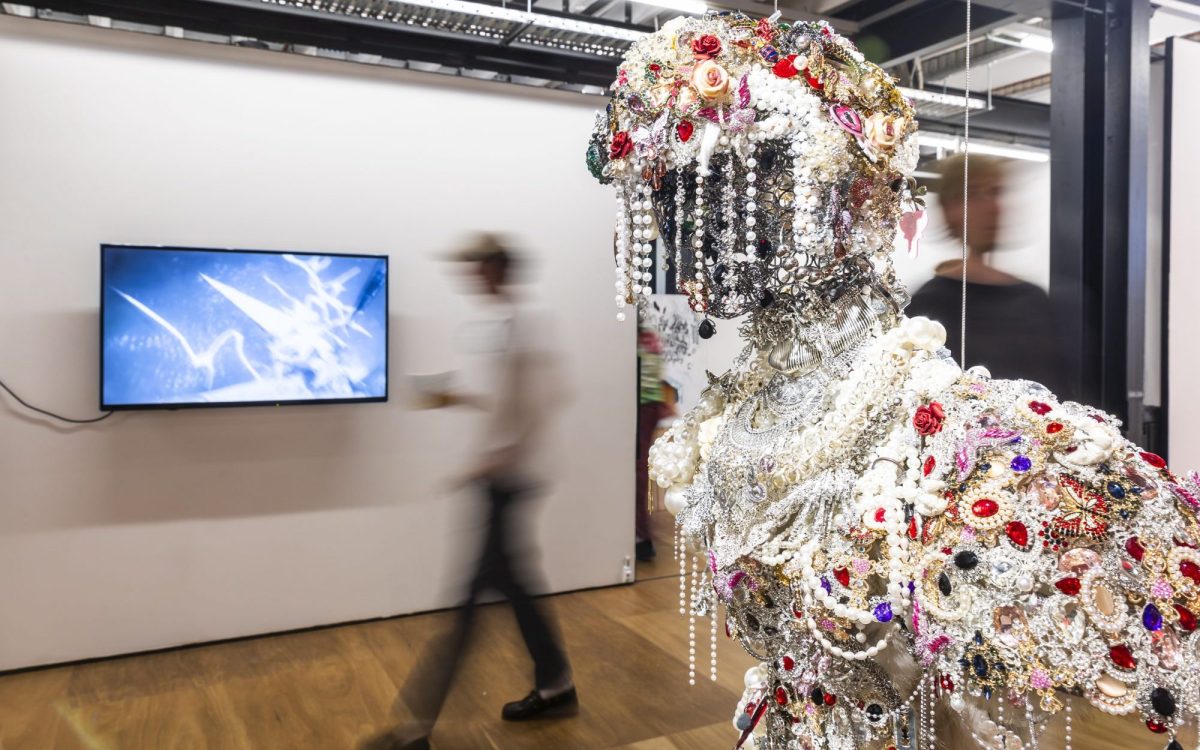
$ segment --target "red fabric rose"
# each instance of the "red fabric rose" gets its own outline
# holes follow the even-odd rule
[[[677,126],[677,133],[681,142],[688,142],[694,131],[694,126],[692,122],[687,120],[681,120]]]
[[[714,35],[703,35],[692,41],[692,48],[695,58],[701,60],[711,59],[720,54],[722,47],[720,39]]]
[[[756,30],[757,36],[769,42],[774,38],[775,31],[771,21],[766,18],[760,18],[757,24]]]
[[[628,133],[624,131],[620,131],[615,134],[612,141],[610,149],[610,158],[614,160],[623,158],[633,151],[634,145]]]
[[[941,431],[945,420],[945,413],[941,404],[937,402],[930,402],[929,404],[920,406],[916,411],[913,418],[913,425],[919,435],[926,437],[934,435]]]
[[[799,72],[794,65],[795,55],[790,55],[781,59],[774,65],[772,69],[775,75],[784,78],[791,78],[796,76]]]

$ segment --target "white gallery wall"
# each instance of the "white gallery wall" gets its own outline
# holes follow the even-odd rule
[[[1172,69],[1166,95],[1169,99],[1166,136],[1168,147],[1166,164],[1169,170],[1164,199],[1170,204],[1165,224],[1164,265],[1167,278],[1166,350],[1163,355],[1168,379],[1165,397],[1168,414],[1168,457],[1173,466],[1189,469],[1200,468],[1200,435],[1195,427],[1200,421],[1200,392],[1196,387],[1200,361],[1195,322],[1200,316],[1200,301],[1195,292],[1196,279],[1200,279],[1200,255],[1195,250],[1196,238],[1200,236],[1200,213],[1196,209],[1200,193],[1191,174],[1200,160],[1200,147],[1195,136],[1195,124],[1200,118],[1200,103],[1195,96],[1194,72],[1200,69],[1200,42],[1175,37],[1168,62]]]
[[[436,372],[464,366],[454,342],[472,310],[461,308],[457,281],[438,258],[470,229],[507,229],[538,261],[540,303],[554,312],[574,398],[557,406],[557,487],[545,501],[539,525],[549,586],[561,590],[618,583],[633,542],[634,326],[615,323],[611,286],[612,195],[589,177],[582,158],[599,99],[0,16],[0,377],[31,402],[73,415],[95,414],[98,385],[98,245],[102,242],[389,254],[391,258],[391,400],[389,404],[124,413],[92,427],[57,427],[0,398],[0,670],[437,608],[453,603],[456,566],[470,544],[471,498],[449,488],[469,445],[469,415],[415,410],[405,374]]]

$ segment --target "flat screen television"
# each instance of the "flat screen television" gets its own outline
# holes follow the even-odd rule
[[[101,245],[101,406],[103,410],[387,401],[388,391],[388,260],[386,256],[139,246]]]

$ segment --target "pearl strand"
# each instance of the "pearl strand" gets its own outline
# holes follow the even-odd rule
[[[686,192],[683,184],[685,172],[682,165],[676,170],[676,189],[675,194],[676,208],[675,231],[675,268],[678,275],[676,282],[676,287],[682,282],[684,273],[683,246],[685,216]],[[664,289],[663,292],[670,292],[676,290],[668,290]]]
[[[1065,737],[1064,750],[1072,750],[1072,706],[1070,697],[1068,695],[1065,700]]]
[[[689,607],[689,685],[694,686],[696,682],[696,619],[694,605]],[[692,579],[691,588],[691,602],[695,602],[696,584],[698,576],[698,556],[692,555],[691,575]]]
[[[929,746],[930,750],[936,750],[937,746],[936,735],[936,715],[937,685],[936,681],[931,679],[929,686],[929,706],[927,716],[927,730]]]
[[[710,680],[716,683],[718,676],[718,660],[717,653],[718,635],[717,630],[720,611],[718,599],[714,588],[712,595],[711,618],[710,661]]]
[[[696,186],[695,207],[693,217],[694,230],[692,242],[695,273],[694,279],[697,283],[695,290],[691,292],[694,301],[702,305],[706,302],[701,294],[700,289],[706,277],[706,259],[704,253],[705,215],[705,199],[704,195],[705,179],[702,174],[697,174],[695,181]]]
[[[1032,715],[1032,706],[1031,701],[1027,698],[1025,702],[1025,713],[1027,722],[1030,728],[1030,746],[1031,750],[1039,750],[1038,739],[1038,731]]]
[[[618,321],[622,321],[626,318],[623,309],[626,305],[631,292],[630,288],[629,271],[630,256],[629,251],[629,211],[625,199],[624,189],[618,186],[616,193],[616,246],[615,275],[616,303],[618,310],[617,317]]]
[[[687,581],[686,554],[686,550],[681,547],[678,556],[680,572],[679,573],[680,587],[679,591],[680,603],[679,612],[681,616],[687,615],[686,585]]]
[[[651,244],[653,220],[651,209],[650,189],[647,185],[638,183],[635,187],[634,201],[631,207],[633,211],[633,223],[634,253],[632,261],[633,268],[631,274],[633,282],[633,294],[647,296],[653,291],[650,284],[653,275],[649,267],[652,263],[651,254],[654,248]]]

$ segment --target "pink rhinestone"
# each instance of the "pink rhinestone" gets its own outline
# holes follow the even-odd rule
[[[864,559],[856,559],[852,561],[852,567],[857,574],[862,575],[866,574],[870,569],[871,565],[869,561]]]
[[[1167,599],[1172,597],[1174,592],[1172,586],[1164,579],[1158,579],[1153,583],[1151,590],[1152,595],[1156,598],[1163,599]]]
[[[1042,690],[1050,688],[1052,684],[1046,672],[1040,669],[1036,669],[1031,672],[1029,680],[1031,687],[1038,690]]]

